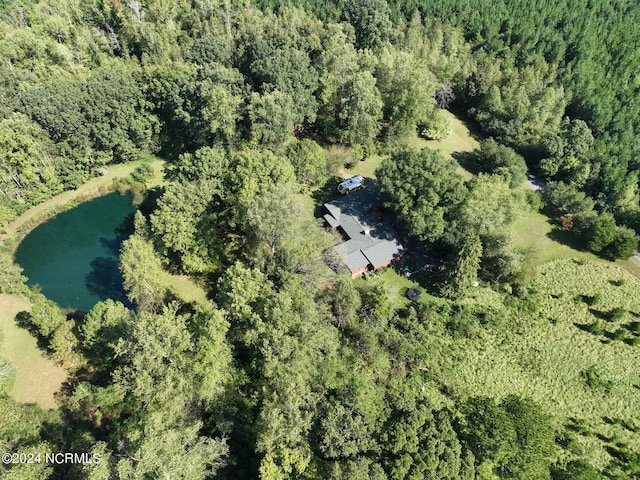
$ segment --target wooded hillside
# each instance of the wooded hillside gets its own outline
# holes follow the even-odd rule
[[[346,0],[339,2],[265,2],[186,0],[106,1],[14,0],[0,5],[0,230],[21,213],[63,191],[75,188],[114,165],[152,153],[166,159],[163,185],[150,186],[151,168],[141,166],[116,188],[136,190],[138,207],[120,254],[120,270],[131,308],[110,298],[86,312],[64,312],[35,289],[25,288],[21,271],[6,251],[0,251],[0,293],[24,295],[32,306],[16,318],[71,375],[56,410],[44,411],[0,393],[0,422],[0,453],[88,452],[101,460],[82,464],[4,464],[0,470],[7,478],[122,479],[140,478],[237,479],[560,479],[633,478],[640,470],[636,352],[640,340],[637,279],[610,265],[568,259],[537,268],[514,240],[515,219],[539,210],[549,215],[567,243],[609,260],[630,257],[637,246],[640,103],[638,6],[630,2],[502,2]],[[378,213],[393,220],[409,253],[385,272],[352,281],[333,248],[337,240],[312,213],[333,196],[340,174],[362,161],[377,162],[374,176],[384,201]],[[448,158],[420,142],[445,139],[453,131],[450,109],[477,129],[478,149]],[[175,289],[168,273],[189,276],[198,293],[185,296]],[[523,188],[528,170],[547,180],[541,194]],[[418,286],[425,295],[415,303],[403,297],[408,284]],[[566,387],[568,401],[559,406],[550,392]],[[560,346],[573,355],[565,366],[558,353]]]

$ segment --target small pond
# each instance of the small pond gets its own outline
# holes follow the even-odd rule
[[[83,203],[72,209],[59,214],[47,222],[40,225],[28,234],[20,244],[16,253],[16,262],[23,267],[29,285],[39,285],[43,294],[63,307],[87,312],[97,303],[108,298],[126,301],[118,266],[119,250],[122,242],[127,236],[123,227],[127,219],[136,210],[130,205],[131,196],[112,193],[105,196]]]

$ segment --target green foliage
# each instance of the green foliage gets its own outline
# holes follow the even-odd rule
[[[27,280],[22,274],[22,268],[14,262],[12,256],[4,250],[0,249],[0,293],[15,293],[22,289],[22,284]]]
[[[372,449],[375,445],[370,428],[362,416],[342,404],[329,405],[321,417],[319,430],[321,439],[318,446],[324,457],[330,459],[349,458],[366,452]]]
[[[295,171],[296,177],[298,181],[306,186],[313,186],[319,183],[326,178],[327,172],[327,161],[324,150],[315,141],[308,139],[292,141],[287,147],[287,156]]]
[[[85,317],[79,329],[83,348],[93,363],[105,369],[109,369],[114,359],[114,352],[113,347],[115,343],[125,332],[127,327],[133,320],[133,312],[121,303],[109,299],[95,305]]]
[[[380,188],[385,196],[385,206],[393,211],[399,223],[407,228],[412,234],[425,241],[432,242],[442,237],[456,207],[463,199],[465,188],[461,177],[456,173],[454,164],[445,158],[437,151],[426,149],[420,151],[404,149],[392,154],[390,158],[384,159],[376,174],[380,184]]]
[[[343,329],[354,326],[357,319],[357,313],[362,304],[361,296],[354,286],[350,279],[343,277],[339,277],[333,287],[332,305],[333,311],[333,315],[339,328]]]
[[[586,386],[595,391],[606,395],[610,394],[613,387],[613,381],[605,379],[595,366],[592,366],[581,372],[581,376]]]
[[[554,480],[600,480],[602,477],[595,468],[594,468],[588,463],[582,460],[573,460],[567,464],[567,466],[554,472],[553,475]]]
[[[36,295],[32,310],[26,315],[30,323],[42,337],[50,339],[58,328],[60,328],[67,320],[63,312],[55,302],[47,299],[42,295]]]
[[[443,110],[434,110],[425,121],[424,123],[419,125],[419,130],[420,134],[429,140],[443,140],[449,137],[453,132],[453,123],[451,119],[445,115]]]
[[[509,395],[498,406],[492,399],[476,397],[469,400],[465,412],[466,423],[463,428],[463,438],[478,460],[494,466],[494,472],[508,478],[535,479],[549,478],[549,472],[555,451],[555,432],[549,418],[541,410],[540,406],[531,400]]]
[[[22,114],[14,113],[9,117],[0,120],[0,156],[4,159],[0,165],[0,192],[3,204],[18,208],[22,206],[32,206],[61,191],[62,187],[60,179],[56,176],[59,162],[56,149],[44,130]]]
[[[434,411],[426,405],[420,403],[413,411],[405,411],[399,410],[394,412],[381,435],[386,449],[385,456],[385,468],[389,474],[390,479],[398,480],[408,478],[454,478],[467,479],[474,478],[473,469],[469,470],[469,465],[474,463],[472,459],[467,458],[468,453],[463,449],[453,428],[450,414],[447,410]]]
[[[379,58],[374,72],[377,80],[377,86],[383,101],[383,119],[388,121],[391,135],[401,138],[416,130],[417,125],[425,124],[435,108],[434,96],[436,88],[431,73],[424,64],[408,52],[385,46],[379,54]]]
[[[553,85],[554,75],[550,67],[543,62],[536,62],[539,64],[512,69],[501,79],[491,85],[486,94],[481,96],[478,107],[473,109],[472,113],[486,131],[494,136],[500,142],[520,148],[537,146],[551,133],[556,132],[559,128],[566,103],[563,88]]]
[[[279,272],[288,271],[298,273],[311,273],[321,262],[321,253],[331,245],[329,239],[304,209],[298,197],[293,193],[296,189],[292,184],[281,183],[277,185],[272,185],[261,195],[256,196],[248,207],[245,215],[246,221],[245,228],[249,245],[249,255],[256,266],[271,275]]]
[[[605,248],[603,253],[605,257],[611,260],[622,259],[627,259],[633,255],[638,248],[638,237],[636,232],[624,226],[617,226],[616,229],[615,234],[612,240]]]
[[[374,49],[388,40],[392,32],[392,25],[389,15],[389,8],[386,0],[348,0],[344,5],[342,13],[343,19],[354,27],[356,38],[356,46],[361,49],[366,48]]]
[[[491,138],[481,141],[480,148],[472,153],[475,157],[479,171],[498,174],[508,173],[510,187],[514,188],[522,184],[526,179],[527,166],[523,157],[507,146],[501,145]]]
[[[167,287],[163,282],[162,268],[159,260],[154,252],[152,244],[137,235],[133,235],[122,244],[120,259],[120,269],[123,279],[123,286],[127,292],[127,296],[131,302],[135,303],[140,311],[156,311],[161,305],[167,291]]]
[[[599,216],[589,230],[585,233],[586,237],[586,244],[589,249],[595,252],[600,252],[613,241],[616,233],[616,227],[615,220],[611,214],[604,213]]]
[[[259,143],[276,145],[281,144],[293,137],[295,119],[293,109],[293,101],[290,96],[278,90],[274,90],[259,96],[256,92],[252,96],[249,112],[252,128],[252,138]]]
[[[352,144],[369,144],[374,140],[381,128],[382,110],[383,104],[380,93],[376,87],[376,80],[369,71],[355,73],[353,77],[344,87],[344,96],[338,116],[342,140]]]
[[[479,236],[475,235],[471,235],[463,239],[457,255],[456,261],[451,267],[448,280],[443,289],[443,294],[449,298],[453,298],[464,295],[472,286],[477,279],[477,276],[480,265],[480,260],[482,253],[482,245]]]
[[[588,417],[591,431],[609,438],[612,431],[601,425],[602,407],[628,419],[637,413],[633,393],[638,367],[623,342],[604,344],[575,325],[616,338],[635,328],[598,320],[574,297],[599,298],[602,312],[634,312],[637,283],[599,286],[603,274],[588,262],[540,266],[544,275],[521,281],[513,297],[483,287],[467,288],[477,276],[498,281],[514,279],[522,259],[507,230],[521,208],[521,199],[508,189],[519,184],[526,168],[518,149],[543,174],[554,179],[543,192],[545,207],[566,229],[588,236],[589,246],[607,258],[627,258],[638,244],[634,233],[617,221],[636,228],[638,149],[636,8],[629,2],[538,5],[535,2],[304,1],[298,5],[319,13],[324,22],[279,0],[262,0],[263,13],[241,2],[8,2],[0,10],[0,228],[4,228],[15,214],[82,183],[106,164],[162,148],[171,159],[149,223],[138,216],[137,233],[122,248],[122,272],[131,299],[139,305],[136,313],[112,301],[99,304],[83,320],[67,320],[57,308],[36,296],[31,314],[22,316],[68,367],[89,366],[64,407],[69,414],[59,426],[55,416],[0,398],[3,448],[14,451],[97,451],[103,460],[98,466],[1,468],[6,478],[547,478],[554,456],[552,423],[534,403],[507,394],[534,396],[562,419]],[[429,247],[453,249],[454,268],[449,269],[452,300],[433,300],[398,311],[396,292],[382,282],[327,278],[319,256],[329,243],[296,194],[325,180],[328,162],[318,144],[352,144],[353,160],[371,157],[374,141],[392,152],[377,173],[387,206],[398,221]],[[497,138],[482,143],[479,170],[497,174],[468,182],[469,192],[455,172],[456,164],[428,151],[393,150],[392,144],[418,129],[429,137],[443,137],[449,129],[442,108],[452,101]],[[635,474],[637,438],[625,432],[631,443],[612,446],[607,454],[598,436],[578,439],[573,453],[621,478]],[[166,304],[161,263],[179,272],[199,275],[221,307]],[[0,292],[18,292],[24,279],[9,255],[0,254]],[[570,461],[557,478],[596,478],[591,466]],[[143,183],[150,172],[133,173]],[[479,394],[464,407],[460,399]]]
[[[87,79],[86,90],[86,102],[84,106],[84,115],[89,127],[89,136],[95,148],[106,154],[108,161],[112,159],[117,162],[132,160],[139,151],[150,147],[152,139],[157,129],[157,121],[149,112],[151,106],[144,98],[141,87],[137,79],[139,72],[132,66],[116,62],[97,70]]]

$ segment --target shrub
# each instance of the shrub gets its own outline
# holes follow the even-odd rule
[[[612,241],[606,246],[603,252],[603,256],[609,260],[626,259],[632,256],[634,252],[638,247],[638,238],[633,230],[624,226],[620,226],[616,228]]]
[[[627,333],[625,329],[621,328],[618,328],[613,334],[613,338],[616,340],[624,340],[626,337]]]
[[[587,329],[589,332],[597,335],[601,333],[602,331],[602,327],[599,321],[595,321],[588,326]]]
[[[497,143],[494,139],[491,138],[481,141],[480,149],[474,150],[473,155],[475,156],[478,170],[483,172],[501,174],[506,173],[509,178],[510,187],[514,188],[522,184],[526,179],[527,166],[523,157],[517,153],[511,148]]]
[[[155,173],[153,167],[146,163],[143,163],[134,170],[131,174],[132,179],[136,182],[146,185],[148,181],[152,179]]]
[[[605,394],[609,394],[613,387],[613,381],[604,379],[598,371],[595,366],[592,366],[587,369],[581,372],[581,377],[585,383],[591,390],[601,392]]]
[[[615,220],[611,214],[607,213],[604,213],[599,216],[595,222],[585,233],[585,239],[587,247],[592,251],[597,253],[601,252],[611,243],[612,243],[616,234],[616,227]]]
[[[592,296],[586,296],[585,295],[584,300],[587,305],[592,306],[596,305],[600,302],[601,298],[600,294],[596,294]]]
[[[544,202],[541,193],[537,191],[528,190],[526,193],[526,200],[529,206],[535,211],[542,211],[544,208]]]
[[[626,282],[625,279],[620,279],[612,281],[612,284],[616,286],[623,286],[625,283]]]
[[[619,320],[625,316],[626,310],[622,308],[618,307],[611,310],[606,314],[608,320],[612,321],[616,321]]]

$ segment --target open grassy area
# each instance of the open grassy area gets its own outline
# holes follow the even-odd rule
[[[0,358],[8,362],[14,369],[14,375],[13,384],[9,391],[12,397],[23,403],[33,403],[45,408],[53,408],[57,406],[54,395],[59,391],[67,376],[66,371],[50,359],[38,348],[36,340],[28,331],[20,328],[16,324],[14,318],[19,311],[29,310],[30,305],[25,299],[12,295],[0,294],[0,329],[2,341],[0,345]]]
[[[640,305],[637,300],[640,289],[640,281],[616,266],[584,260],[559,260],[542,265],[532,283],[539,309],[529,314],[515,314],[503,306],[508,324],[484,331],[479,338],[452,338],[442,353],[447,382],[456,391],[471,395],[484,395],[500,398],[512,393],[532,398],[541,403],[560,425],[571,424],[573,419],[586,424],[591,434],[578,436],[579,447],[595,466],[602,467],[611,461],[606,449],[609,439],[615,435],[629,443],[634,450],[640,449],[640,435],[613,423],[611,419],[620,419],[632,425],[640,418],[640,345],[632,346],[632,339],[639,335]],[[608,321],[606,317],[616,307],[624,310],[622,318]],[[586,326],[596,321],[602,323],[602,331],[596,334],[587,331]],[[597,381],[590,385],[585,380],[586,371],[597,372]],[[625,339],[613,339],[620,329]],[[592,305],[587,304],[594,296],[598,300]]]
[[[537,266],[549,261],[566,258],[582,258],[592,260],[602,260],[590,252],[576,249],[576,244],[572,240],[570,232],[563,231],[553,225],[551,219],[542,213],[529,210],[523,213],[512,225],[512,230],[515,236],[515,243],[518,248],[526,249],[527,255],[527,262],[531,265]]]
[[[455,161],[455,153],[469,152],[479,147],[478,139],[483,138],[469,121],[457,116],[447,110],[445,114],[452,120],[454,127],[453,132],[448,138],[439,141],[433,140],[426,140],[422,138],[415,132],[407,138],[407,144],[418,149],[427,148],[438,150],[446,157]],[[366,177],[375,178],[375,172],[385,156],[373,155],[365,160],[353,163],[349,168],[340,168],[339,174],[344,178],[357,174],[361,174]],[[335,164],[343,165],[351,161],[350,151],[347,147],[339,146],[331,146],[326,150],[327,158]],[[457,171],[467,180],[473,176],[470,172],[458,165]]]
[[[468,152],[480,147],[478,140],[484,137],[473,125],[470,121],[464,119],[448,111],[444,111],[445,115],[450,118],[453,123],[453,132],[450,136],[443,140],[426,140],[420,137],[416,133],[409,138],[409,145],[419,148],[429,148],[439,150],[445,157],[455,159],[454,155],[457,153]],[[458,172],[467,180],[472,178],[472,174],[459,165]]]
[[[591,260],[611,265],[612,263],[595,255],[588,251],[580,249],[570,232],[562,230],[555,225],[550,218],[541,213],[529,210],[523,213],[512,225],[516,247],[523,249],[526,253],[526,264],[529,269],[533,269],[540,265],[553,260],[573,258]],[[619,260],[614,263],[639,279],[640,277],[640,262],[632,257],[627,260]]]
[[[427,302],[432,298],[415,280],[405,277],[392,267],[387,267],[369,275],[364,279],[360,276],[353,280],[357,287],[364,286],[370,283],[379,282],[383,282],[390,297],[392,305],[394,309],[400,309],[405,307],[412,303],[405,295],[408,288],[417,288],[423,292],[422,297],[419,301],[423,303]]]
[[[164,281],[168,285],[170,290],[180,299],[184,302],[189,303],[194,303],[204,305],[208,303],[207,295],[204,289],[200,286],[191,278],[185,275],[178,275],[165,272],[166,277]]]

